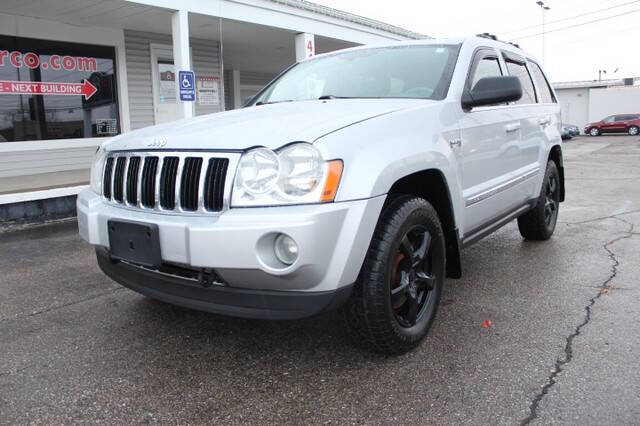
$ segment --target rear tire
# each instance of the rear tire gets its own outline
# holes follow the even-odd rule
[[[640,130],[637,126],[631,126],[628,130],[628,134],[631,136],[636,136],[639,134],[639,130]]]
[[[549,160],[547,164],[546,171],[541,192],[535,207],[531,210],[517,218],[520,233],[526,240],[548,240],[554,232],[557,221],[559,210],[560,179],[558,169],[554,161]]]
[[[589,132],[590,136],[599,136],[600,134],[600,130],[597,128],[591,128]]]
[[[421,198],[403,195],[392,200],[384,209],[377,225],[364,262],[351,296],[341,310],[347,326],[352,334],[372,350],[386,354],[402,354],[418,346],[428,332],[435,318],[445,276],[445,241],[441,223],[435,210],[430,203]]]

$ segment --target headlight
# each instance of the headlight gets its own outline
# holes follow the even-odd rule
[[[96,151],[94,158],[91,169],[90,184],[91,189],[98,195],[102,195],[102,175],[106,158],[106,153],[102,146]]]
[[[342,160],[324,161],[319,151],[312,145],[308,143],[296,143],[284,147],[276,152],[263,148],[257,148],[246,152],[240,160],[234,183],[231,207],[264,206],[329,202],[334,200],[342,173]]]

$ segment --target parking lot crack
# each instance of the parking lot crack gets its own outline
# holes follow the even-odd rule
[[[559,223],[563,223],[567,225],[579,225],[591,223],[608,219],[617,219],[621,220],[620,217],[621,216],[627,215],[635,213],[640,213],[640,208],[635,210],[625,211],[607,216],[599,217],[582,221],[574,222],[564,222],[558,221]],[[625,223],[630,224],[629,222],[625,221]]]
[[[583,328],[588,325],[592,317],[592,311],[598,300],[604,294],[608,294],[613,288],[611,284],[618,274],[618,269],[620,262],[612,248],[613,245],[622,240],[631,238],[639,233],[634,232],[634,224],[618,217],[618,214],[606,217],[595,220],[601,220],[612,218],[629,225],[629,229],[622,235],[607,242],[602,246],[612,263],[609,276],[599,285],[597,294],[592,297],[584,308],[585,314],[583,320],[566,339],[562,357],[558,358],[545,383],[529,405],[529,414],[521,423],[522,426],[527,425],[537,418],[539,405],[552,387],[556,384],[558,375],[563,371],[563,367],[572,361],[574,353],[573,344],[574,339],[581,334]],[[596,221],[592,220],[580,223],[586,223]],[[628,214],[633,212],[626,212],[620,214]]]
[[[112,294],[124,289],[125,288],[117,288],[110,291],[100,293],[84,299],[74,301],[60,305],[51,306],[49,307],[34,311],[28,314],[22,315],[17,315],[13,317],[4,318],[0,318],[0,322],[3,322],[32,317],[51,312],[59,310],[67,307],[84,303],[104,296]]]

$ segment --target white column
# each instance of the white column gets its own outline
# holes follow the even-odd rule
[[[235,69],[232,72],[232,77],[231,81],[232,85],[231,91],[232,90],[234,104],[234,108],[241,108],[243,105],[245,100],[242,97],[240,87],[240,71]]]
[[[176,78],[176,96],[177,102],[181,104],[184,118],[189,118],[193,117],[193,102],[181,102],[179,99],[179,86],[178,71],[183,70],[192,70],[190,54],[188,10],[181,9],[173,13],[172,18],[172,31],[173,49],[174,63]]]
[[[295,43],[296,61],[298,62],[311,57],[315,56],[315,41],[314,34],[306,33],[300,33],[295,35]]]

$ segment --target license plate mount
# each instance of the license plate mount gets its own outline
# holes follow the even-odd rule
[[[160,267],[162,263],[158,226],[154,224],[136,222],[119,220],[108,220],[108,230],[111,256],[115,259],[121,260],[149,267]]]

